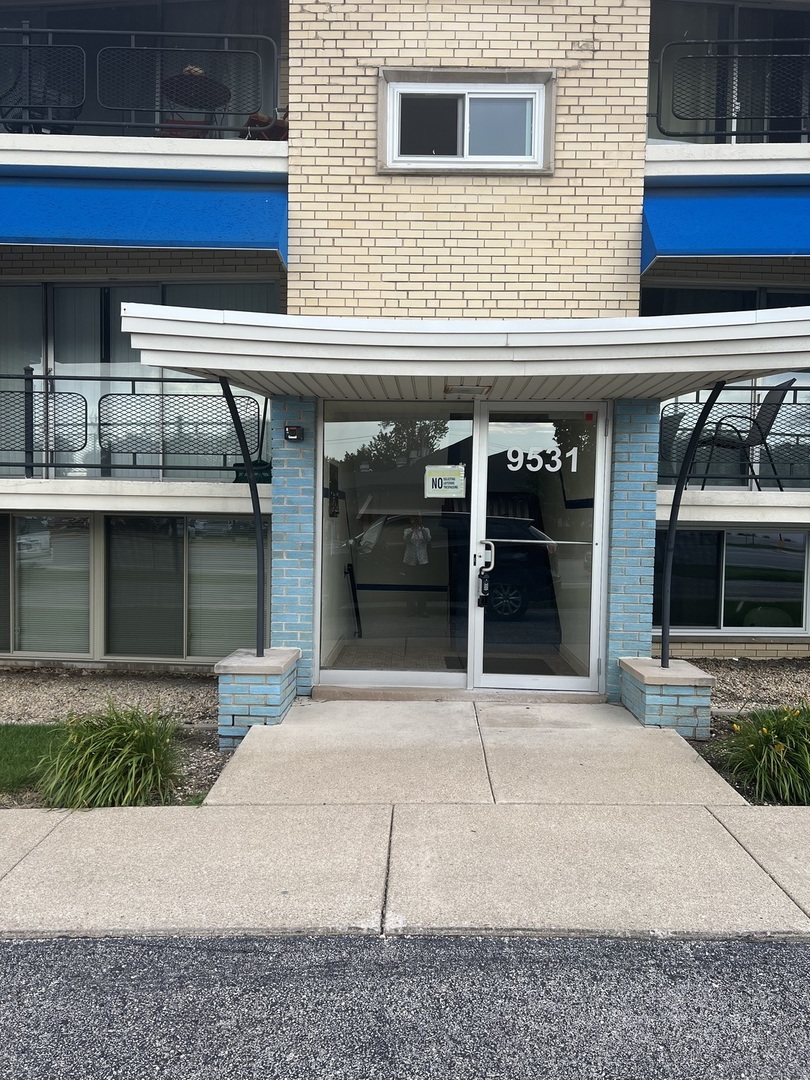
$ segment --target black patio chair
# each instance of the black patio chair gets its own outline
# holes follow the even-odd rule
[[[780,491],[784,490],[783,485],[767,441],[787,393],[797,380],[794,378],[779,384],[767,392],[752,421],[750,414],[730,413],[724,415],[715,422],[711,434],[700,438],[697,449],[708,448],[709,452],[700,489],[705,490],[706,481],[709,476],[712,459],[716,450],[738,451],[741,467],[744,460],[748,468],[746,479],[753,478],[758,491],[762,490],[752,457],[752,451],[760,447],[766,454]]]

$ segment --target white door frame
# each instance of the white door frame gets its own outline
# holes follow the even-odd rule
[[[348,686],[407,686],[468,689],[489,688],[560,691],[601,692],[604,687],[604,654],[607,637],[605,622],[606,601],[608,508],[609,504],[609,450],[608,429],[610,402],[575,401],[475,403],[472,430],[472,463],[469,481],[470,505],[470,559],[468,586],[469,599],[467,672],[324,669],[320,667],[321,630],[320,619],[316,614],[314,629],[314,682]],[[597,414],[597,434],[595,467],[594,516],[590,625],[590,672],[585,678],[540,676],[482,675],[484,611],[478,605],[478,569],[472,557],[478,552],[478,538],[484,535],[486,512],[487,449],[486,440],[490,412],[527,413],[552,413],[573,409]],[[323,499],[316,500],[316,613],[320,612],[322,560]],[[319,452],[317,456],[316,492],[323,490],[323,411],[319,415]]]
[[[604,623],[603,574],[605,567],[608,496],[607,407],[606,402],[556,402],[513,403],[476,402],[473,429],[473,465],[471,471],[471,520],[469,586],[469,623],[467,689],[486,688],[595,692],[600,689],[603,668],[602,659],[606,637]],[[589,671],[587,676],[555,676],[484,674],[484,608],[478,606],[478,575],[483,552],[481,542],[486,533],[487,478],[488,468],[487,440],[490,415],[504,412],[530,415],[539,411],[551,414],[573,410],[596,413],[597,425],[594,470],[593,548],[590,602]]]

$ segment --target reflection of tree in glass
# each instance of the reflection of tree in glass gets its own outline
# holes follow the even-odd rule
[[[567,453],[576,447],[578,452],[578,461],[583,463],[593,460],[594,442],[596,431],[596,423],[584,422],[580,419],[556,419],[555,424],[555,438],[564,460]]]
[[[448,423],[444,420],[414,420],[408,421],[397,420],[393,421],[380,421],[380,431],[357,450],[346,454],[343,462],[362,471],[389,470],[409,464],[432,453],[448,433]]]

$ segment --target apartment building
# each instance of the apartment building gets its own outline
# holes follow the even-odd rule
[[[0,237],[3,399],[0,536],[0,653],[13,660],[209,664],[263,636],[275,648],[297,649],[296,687],[390,685],[517,688],[619,697],[619,657],[652,655],[656,520],[666,522],[673,483],[703,397],[718,381],[732,384],[711,412],[681,512],[673,613],[676,655],[807,648],[807,479],[801,369],[810,329],[805,199],[810,4],[477,2],[294,3],[159,3],[5,5],[0,45]],[[231,384],[266,520],[267,610],[256,626],[256,547],[244,458],[218,379]]]

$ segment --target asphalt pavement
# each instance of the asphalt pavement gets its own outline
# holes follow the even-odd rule
[[[15,1080],[255,1080],[371,1080],[741,1080],[807,1080],[810,1074],[810,944],[793,942],[612,940],[608,939],[279,937],[163,938],[0,941],[0,1075]]]

